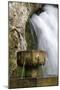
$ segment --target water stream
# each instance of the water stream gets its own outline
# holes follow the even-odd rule
[[[35,44],[37,44],[37,48],[38,50],[42,50],[46,51],[48,56],[48,60],[47,60],[45,65],[42,67],[45,69],[46,68],[48,69],[44,70],[44,74],[45,75],[57,75],[58,73],[58,8],[52,5],[45,5],[43,8],[45,11],[38,15],[37,14],[33,14],[32,17],[31,16],[29,23],[30,21],[30,27],[32,31],[33,32],[34,29],[37,39],[38,43]],[[34,40],[34,34],[32,33],[33,38]],[[32,27],[33,25],[33,28]],[[34,41],[35,43],[35,40]]]
[[[25,78],[24,77],[25,67],[25,62],[24,60],[22,70],[21,79]]]

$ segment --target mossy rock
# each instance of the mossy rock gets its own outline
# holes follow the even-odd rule
[[[36,50],[37,48],[37,38],[34,30],[32,31],[30,26],[29,19],[28,22],[26,24],[25,34],[27,45],[27,50]],[[34,29],[33,26],[32,28]],[[33,34],[33,35],[32,36],[32,34]],[[33,37],[34,37],[34,38],[33,39]]]

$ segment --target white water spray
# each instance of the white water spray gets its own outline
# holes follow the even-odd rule
[[[45,66],[44,64],[44,68],[47,68],[45,72],[43,73],[46,75],[57,75],[58,73],[58,37],[57,39],[58,35],[58,8],[53,6],[54,5],[45,5],[43,9],[45,10],[45,11],[38,15],[35,14],[31,17],[30,22],[32,25],[36,34],[38,42],[38,47],[37,48],[38,50],[42,50],[46,51],[46,52],[48,56],[48,61],[47,59]]]

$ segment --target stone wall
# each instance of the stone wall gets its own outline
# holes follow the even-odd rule
[[[9,13],[8,18],[9,25],[8,23],[9,29],[9,74],[12,74],[12,70],[13,71],[16,69],[17,65],[17,51],[26,50],[27,48],[27,44],[25,36],[26,24],[28,20],[29,17],[37,10],[42,6],[40,4],[36,4],[35,2],[35,4],[31,3],[15,2],[9,2],[8,8],[9,6],[8,11],[9,9],[8,15]]]

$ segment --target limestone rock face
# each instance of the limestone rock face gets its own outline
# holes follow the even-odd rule
[[[8,16],[9,30],[9,63],[10,75],[14,69],[15,71],[15,69],[17,66],[17,53],[16,55],[17,51],[21,50],[19,51],[23,50],[22,51],[27,49],[27,45],[25,37],[25,34],[26,24],[30,16],[37,10],[41,7],[40,4],[36,4],[35,2],[35,4],[31,3],[15,2],[9,2],[9,12]]]

